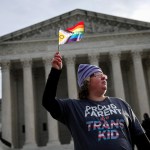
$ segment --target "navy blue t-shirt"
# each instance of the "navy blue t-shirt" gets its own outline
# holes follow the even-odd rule
[[[56,98],[57,87],[61,71],[54,68],[52,68],[47,81],[43,95],[42,104],[46,110],[50,112],[53,117],[54,118],[63,123],[68,127],[71,133],[74,140],[74,144],[75,150],[133,150],[133,143],[135,143],[139,150],[143,150],[143,148],[149,150],[150,148],[150,143],[144,133],[145,133],[141,125],[132,110],[128,103],[120,99],[112,97],[108,97],[102,101],[95,101],[87,99],[83,100],[69,99],[63,99],[61,100]]]
[[[139,135],[144,133],[144,131],[141,125],[132,110],[128,103],[120,99],[112,97],[108,97],[104,99],[106,100],[100,101],[93,101],[88,99],[84,100],[78,100],[68,99],[64,100],[56,99],[59,104],[59,109],[61,109],[61,115],[59,118],[55,118],[65,124],[69,129],[71,133],[74,140],[74,142],[75,150],[113,150],[111,149],[118,150],[132,150],[133,148],[132,138],[137,135],[139,134]],[[56,107],[54,111],[57,111]]]

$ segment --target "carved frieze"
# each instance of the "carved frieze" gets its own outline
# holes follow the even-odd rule
[[[85,34],[100,33],[104,34],[113,33],[117,33],[126,32],[142,30],[146,29],[146,28],[133,25],[125,23],[117,22],[118,21],[113,21],[105,19],[96,18],[85,16],[80,17],[81,20],[84,20],[85,26]],[[70,19],[63,21],[63,20],[59,22],[54,23],[47,26],[41,27],[41,28],[31,32],[33,33],[31,34],[29,34],[29,33],[23,37],[22,36],[22,40],[27,39],[33,39],[50,38],[55,38],[58,36],[58,32],[60,28],[64,30],[68,27],[73,26],[77,21],[74,19],[75,20]]]
[[[75,14],[72,13],[74,12],[73,11],[67,14],[61,15],[57,17],[54,20],[54,18],[44,21],[40,23],[27,28],[26,32],[22,29],[18,35],[12,34],[11,38],[7,39],[10,41],[17,40],[35,39],[39,39],[50,38],[50,39],[55,38],[58,36],[58,31],[60,28],[64,30],[69,27],[73,26],[75,24],[79,21],[84,21],[85,25],[85,34],[91,34],[95,33],[96,34],[100,33],[104,34],[113,33],[119,33],[124,32],[137,31],[149,29],[150,27],[142,25],[137,24],[127,19],[121,19],[116,17],[112,17],[105,15],[104,15],[97,13],[92,13],[87,11],[83,11],[82,13],[82,10],[79,12],[74,11]],[[72,16],[69,14],[73,14],[73,15]]]

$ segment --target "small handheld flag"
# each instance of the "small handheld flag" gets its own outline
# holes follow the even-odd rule
[[[72,34],[72,33],[65,31],[60,29],[59,32],[59,45],[65,44],[69,38]]]
[[[59,40],[58,51],[59,49],[59,45],[66,44],[72,42],[80,41],[83,37],[84,29],[84,22],[82,21],[80,22],[79,22],[75,25],[71,27],[70,27],[65,30],[60,29],[59,32]]]

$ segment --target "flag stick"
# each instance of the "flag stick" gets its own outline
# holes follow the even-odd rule
[[[58,45],[58,53],[59,51],[59,43]]]
[[[60,34],[59,36],[60,29],[59,27],[58,36],[58,53],[59,51],[59,40],[60,36],[59,38]]]

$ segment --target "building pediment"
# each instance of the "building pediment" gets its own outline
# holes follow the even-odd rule
[[[1,37],[0,38],[0,42],[9,41],[27,40],[44,39],[54,39],[58,38],[58,32],[59,28],[64,29],[64,30],[69,27],[74,25],[75,24],[79,21],[84,21],[85,25],[85,36],[91,34],[106,34],[117,33],[132,32],[145,30],[149,30],[150,28],[150,23],[133,20],[130,19],[113,16],[108,15],[89,11],[78,9],[71,11],[56,17],[47,20],[33,25],[23,29],[17,31],[6,35]]]

